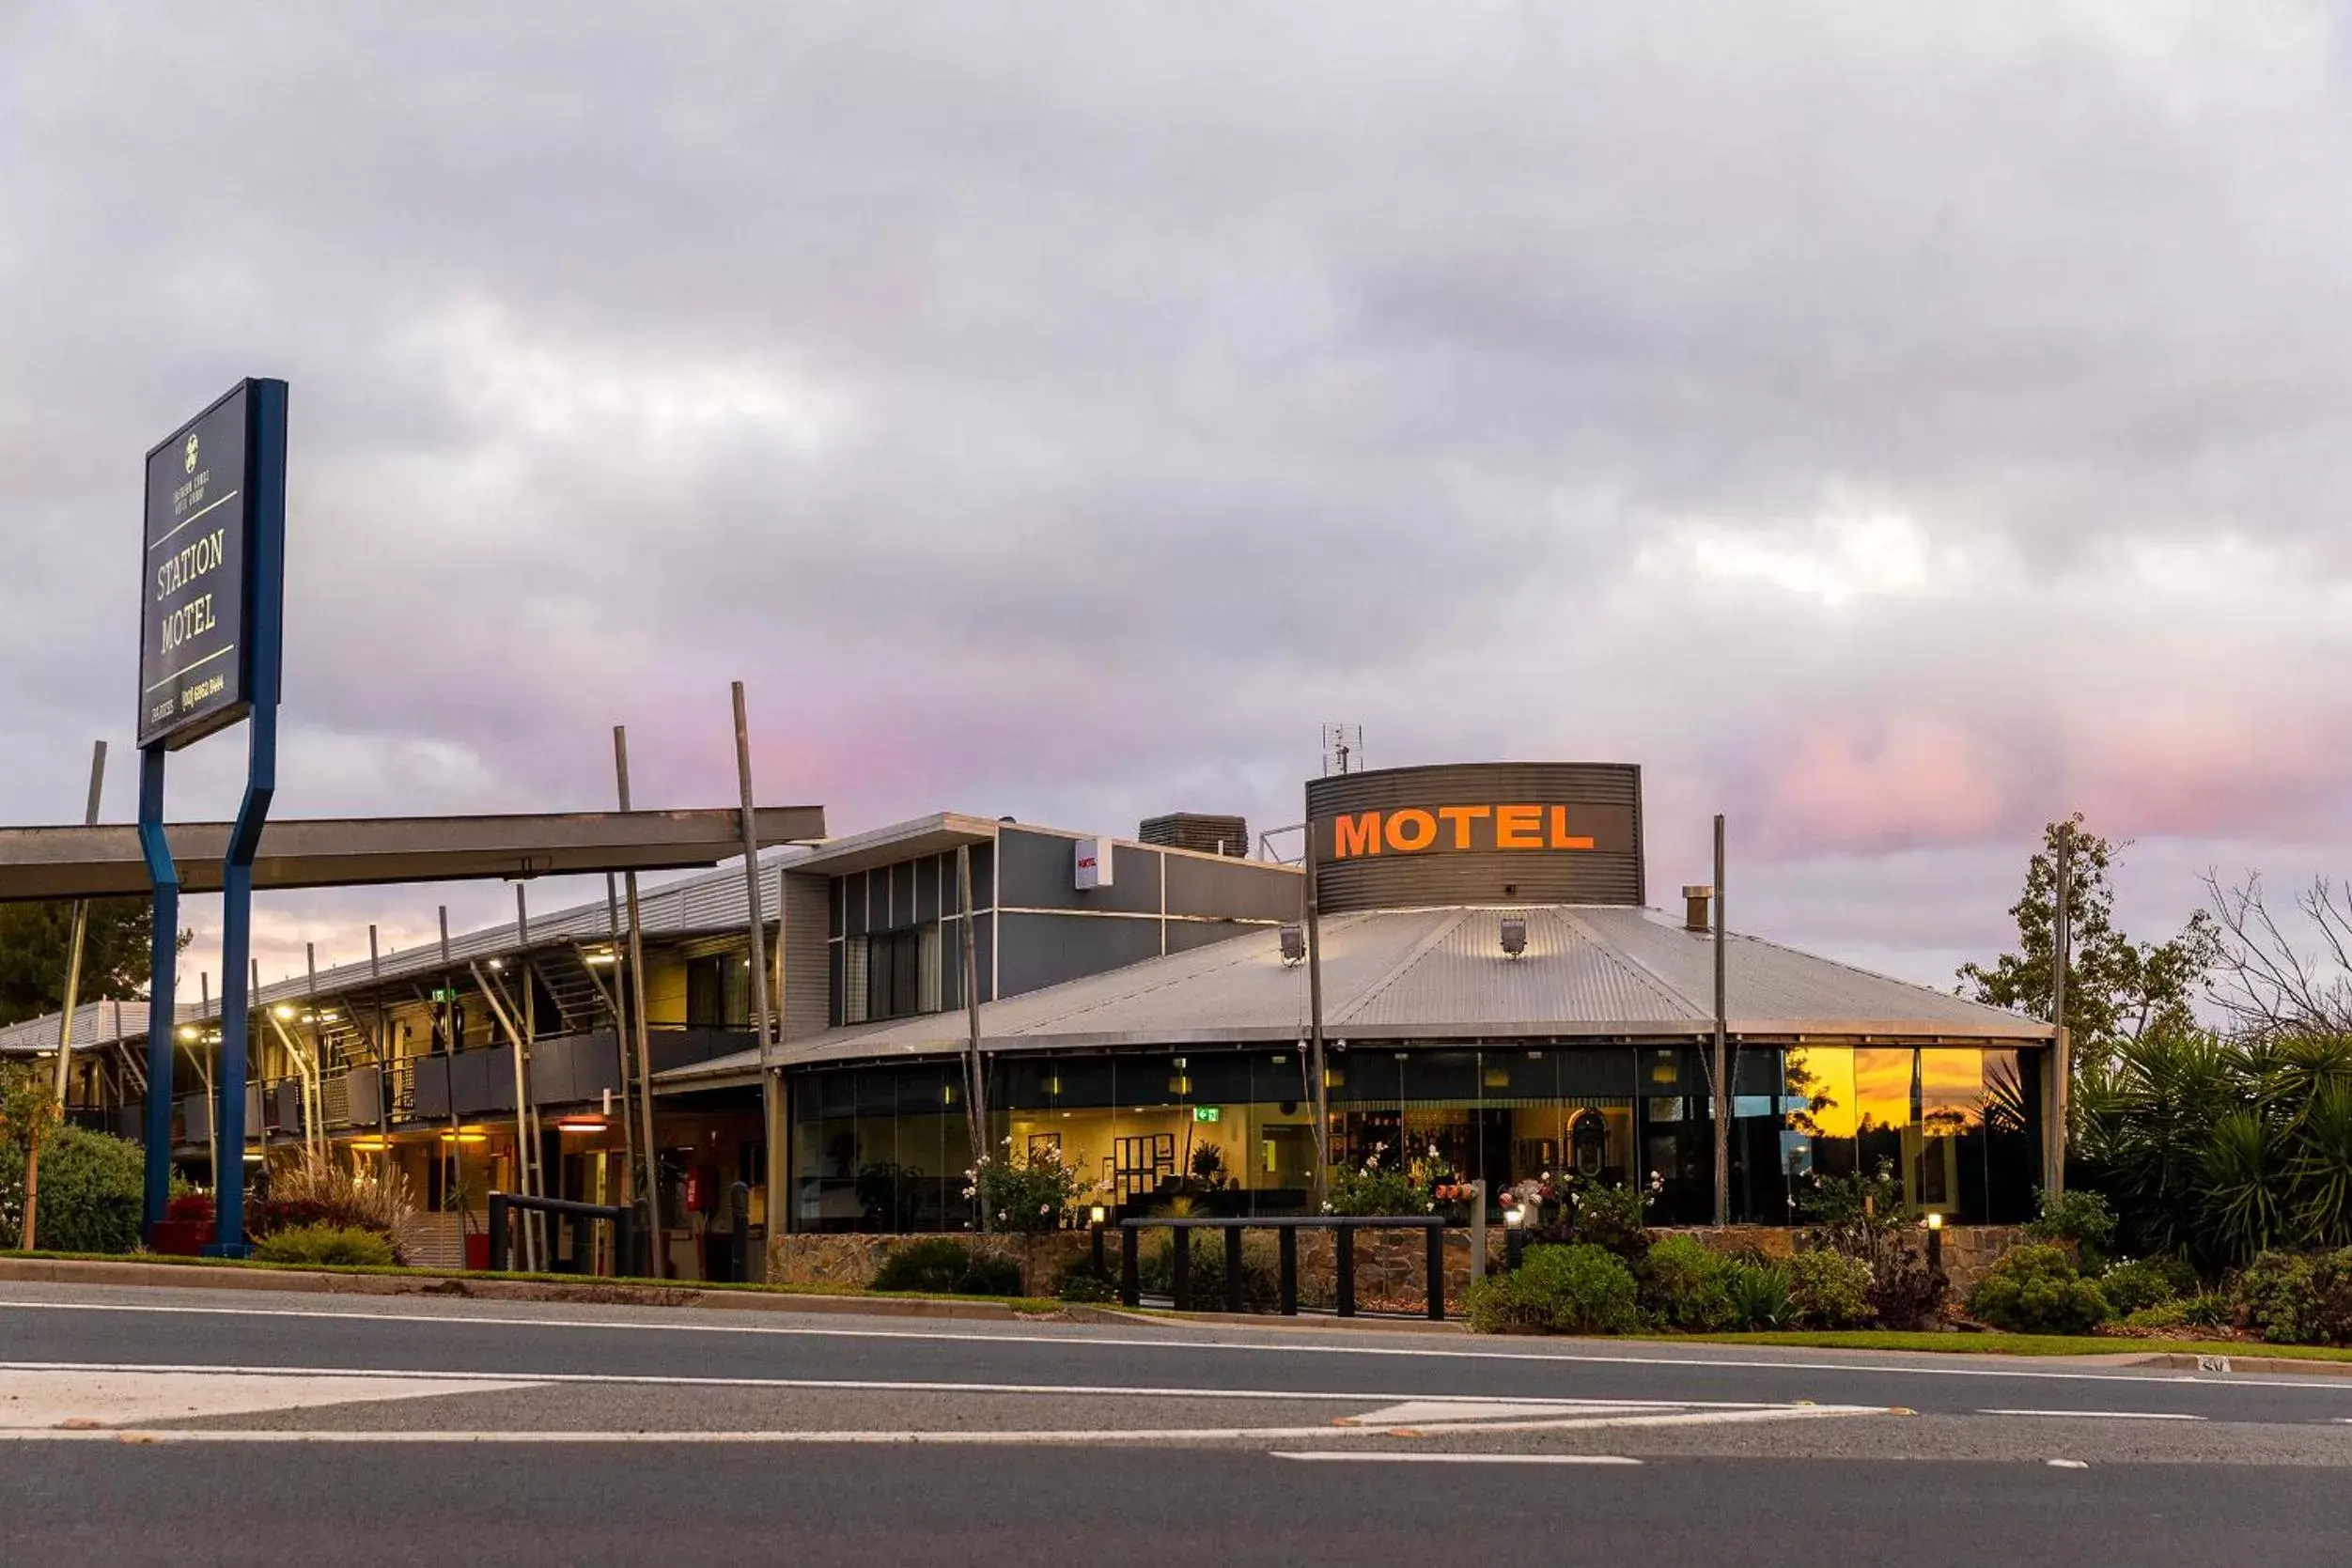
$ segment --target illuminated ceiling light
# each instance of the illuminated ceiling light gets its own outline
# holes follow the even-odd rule
[[[488,968],[493,971],[502,971],[505,966],[502,958],[492,957],[488,962]]]
[[[615,955],[611,951],[595,951],[583,955],[584,961],[588,965],[602,967],[614,965],[616,961]]]
[[[294,1010],[290,1005],[282,1003],[275,1006],[271,1010],[274,1017],[281,1021],[291,1020],[294,1017]]]
[[[178,1032],[178,1036],[182,1042],[195,1043],[200,1038],[200,1032],[195,1025],[182,1025]]]
[[[600,1117],[558,1118],[553,1124],[559,1132],[580,1134],[600,1133],[608,1130],[610,1124]]]

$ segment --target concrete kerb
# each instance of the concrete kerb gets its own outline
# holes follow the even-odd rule
[[[1123,1321],[1120,1315],[1099,1309],[1067,1305],[1051,1314],[1025,1313],[999,1301],[782,1294],[584,1281],[577,1285],[473,1275],[349,1275],[271,1269],[0,1256],[0,1282],[37,1282],[132,1288],[243,1291],[351,1296],[428,1296],[512,1301],[688,1308],[772,1313],[837,1314],[999,1321]]]

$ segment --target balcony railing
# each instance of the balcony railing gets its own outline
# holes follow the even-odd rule
[[[364,1131],[379,1126],[379,1103],[389,1125],[446,1122],[454,1112],[459,1121],[511,1117],[516,1110],[511,1049],[504,1046],[395,1061],[385,1073],[370,1064],[325,1074],[319,1083],[321,1131]],[[619,1045],[613,1031],[541,1038],[527,1048],[528,1086],[534,1104],[543,1108],[592,1104],[621,1088]],[[656,1073],[755,1048],[755,1039],[749,1031],[658,1027],[648,1032],[649,1059]],[[303,1136],[306,1130],[302,1082],[289,1077],[248,1085],[245,1120],[248,1135]],[[204,1144],[210,1137],[212,1107],[209,1095],[183,1094],[175,1103],[174,1142],[183,1146]],[[139,1110],[136,1106],[74,1112],[76,1121],[137,1139]]]

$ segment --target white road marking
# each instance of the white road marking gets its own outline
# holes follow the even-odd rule
[[[1400,1429],[1319,1425],[1227,1428],[1038,1430],[638,1431],[429,1431],[41,1429],[0,1427],[0,1443],[102,1440],[134,1444],[506,1444],[510,1445],[618,1444],[1065,1446],[1388,1437]],[[1771,1410],[1507,1421],[1472,1427],[1461,1423],[1440,1429],[1452,1432],[1523,1433],[1876,1414],[1865,1407],[1815,1406]]]
[[[2088,1469],[2087,1463],[2074,1459],[2056,1458],[2047,1461],[2047,1467],[2070,1469]]]
[[[1274,1451],[1270,1456],[1277,1459],[1305,1462],[1401,1463],[1472,1465],[1545,1465],[1616,1467],[1640,1467],[1643,1461],[1621,1456],[1571,1454],[1513,1454],[1393,1452],[1369,1452],[1332,1451]]]
[[[0,1311],[99,1312],[147,1314],[273,1317],[540,1329],[587,1330],[1013,1344],[1050,1344],[1063,1349],[1107,1348],[1480,1361],[1571,1365],[1590,1364],[2067,1381],[2213,1384],[2216,1380],[2188,1374],[2030,1370],[2022,1368],[1755,1359],[1706,1357],[1251,1342],[1058,1333],[989,1333],[662,1321],[556,1319],[475,1314],[356,1312],[240,1307],[33,1301],[0,1298]],[[2229,1385],[2352,1393],[2352,1378],[2323,1376],[2302,1380],[2276,1374],[2250,1374],[2231,1379]]]
[[[530,1382],[478,1378],[382,1378],[311,1374],[158,1372],[147,1369],[92,1372],[80,1369],[0,1369],[0,1429],[54,1428],[71,1422],[116,1426],[157,1421],[465,1393],[496,1393],[530,1388]]]
[[[1536,1416],[1556,1413],[1556,1406],[1550,1401],[1524,1401],[1468,1397],[1456,1399],[1409,1399],[1363,1415],[1343,1418],[1352,1425],[1429,1425],[1469,1421],[1488,1421],[1517,1416]],[[1596,1402],[1592,1402],[1594,1409],[1614,1409],[1625,1413],[1678,1408],[1678,1402],[1663,1401]]]
[[[2128,1420],[2201,1421],[2208,1420],[2205,1416],[2182,1413],[2062,1409],[1983,1409],[1976,1413],[1993,1416],[2109,1420],[2112,1419]]]

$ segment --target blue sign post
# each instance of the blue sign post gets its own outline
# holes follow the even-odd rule
[[[243,1160],[248,1036],[252,869],[274,790],[277,708],[281,691],[288,388],[283,380],[246,380],[147,455],[139,741],[142,758],[138,831],[154,894],[146,1116],[145,1222],[149,1231],[166,1213],[170,1174],[179,877],[163,828],[166,754],[242,720],[250,722],[248,782],[224,867],[223,1014],[214,1126],[226,1157],[216,1200],[215,1255],[244,1255]]]

